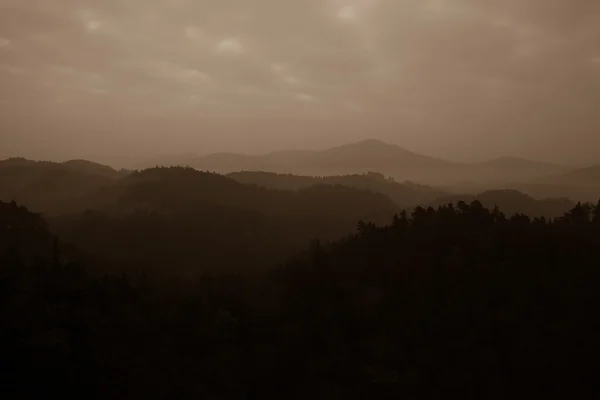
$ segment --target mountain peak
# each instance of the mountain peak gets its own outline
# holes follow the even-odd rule
[[[360,145],[371,145],[386,146],[390,146],[390,144],[389,144],[377,139],[374,139],[370,138],[372,139],[367,139],[360,141],[355,144]]]
[[[341,147],[353,147],[362,148],[383,149],[393,149],[407,151],[399,146],[393,144],[387,143],[381,140],[375,139],[366,139],[361,141],[353,143],[348,144]]]
[[[367,151],[384,151],[397,153],[399,152],[415,154],[399,146],[393,144],[387,143],[377,139],[367,139],[361,141],[343,145],[325,150],[325,152],[346,151],[351,149],[353,150],[362,152]]]

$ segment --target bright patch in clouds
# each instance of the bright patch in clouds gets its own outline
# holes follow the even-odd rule
[[[349,5],[342,8],[337,15],[339,19],[346,21],[353,21],[357,18],[358,14],[356,9],[353,5]]]
[[[218,53],[231,54],[240,54],[244,53],[244,48],[238,39],[234,38],[228,38],[220,41],[217,46]]]
[[[271,65],[271,69],[276,76],[282,81],[290,85],[297,85],[301,83],[299,79],[290,73],[287,68],[280,64],[275,63]]]
[[[184,29],[186,37],[191,40],[196,41],[202,41],[206,40],[206,36],[200,28],[196,26],[186,26]]]
[[[95,31],[99,29],[101,25],[101,24],[99,21],[93,20],[92,21],[88,21],[86,24],[87,29],[91,31]]]
[[[314,101],[314,97],[312,95],[305,93],[300,93],[295,96],[295,99],[301,102],[310,102]]]
[[[340,20],[347,22],[352,22],[357,20],[368,10],[374,7],[378,4],[378,0],[332,0],[331,5],[337,18]]]

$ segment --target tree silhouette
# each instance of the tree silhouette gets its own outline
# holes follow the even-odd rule
[[[37,398],[51,393],[90,398],[284,398],[437,398],[454,394],[474,398],[506,398],[517,390],[534,389],[538,396],[593,393],[596,381],[594,363],[597,359],[595,317],[598,307],[600,231],[597,227],[598,209],[579,205],[559,220],[517,214],[506,219],[500,209],[489,211],[476,202],[399,212],[386,226],[364,221],[337,242],[315,239],[305,249],[274,270],[248,275],[245,258],[240,258],[237,272],[179,277],[166,273],[175,266],[166,257],[161,271],[116,271],[101,259],[83,257],[54,235],[42,217],[14,203],[0,203],[0,359],[4,373],[0,387],[2,398]],[[137,223],[146,228],[153,214],[139,213]],[[109,229],[95,239],[120,233]],[[89,225],[104,217],[90,214]],[[151,229],[146,239],[150,247],[152,235],[160,233]],[[243,219],[231,225],[243,230]]]

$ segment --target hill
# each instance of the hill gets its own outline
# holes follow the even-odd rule
[[[405,207],[417,204],[445,204],[452,201],[480,199],[486,206],[500,205],[510,214],[524,212],[536,216],[555,217],[566,211],[573,204],[562,200],[538,201],[518,193],[508,192],[484,193],[476,197],[460,196],[452,197],[429,187],[409,182],[399,184],[377,173],[327,177],[309,177],[250,172],[235,173],[229,177],[182,167],[156,168],[113,175],[110,170],[96,164],[79,161],[63,164],[14,159],[0,164],[0,200],[15,200],[49,217],[51,230],[92,257],[102,257],[105,262],[120,270],[141,269],[158,270],[167,263],[174,266],[168,271],[175,275],[195,275],[205,272],[223,272],[235,270],[241,264],[248,266],[248,272],[277,265],[314,239],[336,240],[354,229],[358,220],[382,223]],[[347,155],[348,149],[335,150]],[[379,149],[379,143],[373,143],[374,148]]]
[[[534,217],[556,218],[562,216],[568,211],[574,207],[576,203],[564,198],[559,198],[538,200],[528,195],[516,190],[495,190],[485,191],[475,195],[458,194],[439,198],[428,205],[434,207],[444,206],[448,204],[456,204],[460,201],[468,203],[475,201],[480,202],[483,206],[491,209],[497,206],[506,214],[510,216],[517,214],[522,214]]]
[[[111,264],[119,264],[121,269],[142,268],[155,271],[166,264],[173,265],[169,272],[176,275],[197,275],[205,272],[222,273],[238,269],[243,264],[249,273],[256,269],[272,268],[302,248],[312,239],[334,240],[353,230],[358,219],[382,222],[398,211],[399,207],[385,195],[338,185],[318,185],[295,191],[274,190],[240,183],[221,175],[198,171],[191,168],[172,167],[150,169],[133,173],[103,188],[91,198],[87,212],[75,212],[50,219],[52,229],[68,242],[76,245],[89,254],[107,257]]]
[[[477,181],[485,183],[485,180],[492,183],[513,181],[518,182],[525,182],[542,177],[565,172],[567,168],[558,165],[547,163],[534,161],[513,157],[504,157],[473,165],[474,171],[477,171],[474,177],[477,178],[477,174],[486,179],[474,179]]]
[[[10,258],[24,265],[30,265],[39,260],[49,261],[51,259],[54,243],[54,239],[48,228],[48,224],[40,215],[32,213],[26,208],[18,205],[14,202],[6,203],[0,201],[0,264],[8,262]]]
[[[290,152],[277,152],[262,156],[250,156],[230,154],[224,155],[211,155],[197,160],[192,166],[201,169],[214,170],[218,172],[227,173],[249,170],[315,176],[356,175],[369,171],[376,171],[401,180],[425,180],[432,179],[436,176],[440,178],[439,173],[452,167],[452,163],[421,155],[408,151],[400,147],[375,140],[367,140],[360,142],[341,146],[321,151],[309,152],[294,151]]]
[[[127,174],[102,165],[84,161],[72,161],[64,163],[44,162],[33,161],[20,158],[8,159],[0,162],[0,200],[7,201],[14,201],[27,206],[37,212],[56,214],[73,211],[82,208],[84,204],[91,202],[96,191],[115,182],[118,178]]]
[[[115,178],[126,176],[129,172],[125,170],[118,171],[108,166],[93,162],[85,160],[70,160],[59,164],[75,171],[89,175],[104,176],[104,177]]]
[[[244,171],[229,174],[228,176],[241,183],[252,184],[273,189],[298,190],[317,185],[339,185],[361,189],[365,189],[384,194],[401,206],[406,207],[427,202],[447,194],[442,190],[423,185],[417,185],[411,182],[399,183],[379,173],[371,172],[364,174],[318,177],[271,173],[267,172]]]
[[[368,171],[376,171],[400,181],[416,181],[431,185],[450,185],[466,180],[480,183],[521,182],[564,171],[562,167],[550,164],[509,157],[502,158],[483,163],[473,164],[452,162],[412,152],[399,146],[372,139],[319,151],[283,151],[260,155],[249,155],[230,153],[221,153],[198,157],[185,156],[180,159],[165,159],[165,165],[188,165],[198,169],[214,171],[225,174],[242,171],[258,171],[309,176],[329,176],[362,174]],[[146,167],[157,165],[151,161]]]
[[[580,186],[596,186],[600,187],[600,165],[596,165],[591,167],[573,170],[562,174],[558,174],[540,179],[535,183],[548,184]]]
[[[538,198],[551,197],[565,197],[575,201],[584,201],[595,202],[600,196],[600,166],[594,166],[586,168],[577,169],[566,172],[557,173],[523,182],[510,184],[505,186],[522,191]]]
[[[94,175],[115,178],[121,177],[127,175],[128,171],[124,170],[118,171],[109,166],[82,159],[72,160],[62,162],[40,161],[30,160],[20,157],[14,157],[3,160],[0,160],[0,169],[4,168],[29,167],[47,168],[62,169],[66,169],[88,175]]]

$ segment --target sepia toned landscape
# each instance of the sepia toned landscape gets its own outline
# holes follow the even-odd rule
[[[600,269],[600,2],[589,0],[304,0],[199,1],[183,0],[0,0],[0,370],[0,396],[4,399],[66,398],[107,399],[398,399],[550,397],[595,398]]]

